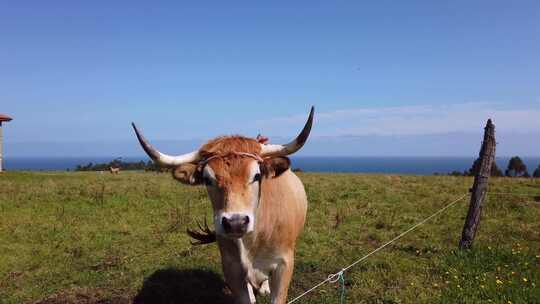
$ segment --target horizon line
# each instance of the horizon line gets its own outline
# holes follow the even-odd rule
[[[420,157],[425,158],[469,158],[473,157],[477,158],[479,156],[463,155],[297,155],[295,156],[288,156],[291,157],[314,158],[382,158],[416,158]],[[73,156],[69,155],[49,156],[8,156],[4,155],[4,160],[11,158],[109,158],[113,157],[113,159],[124,158],[148,158],[146,159],[151,160],[148,156],[140,155],[131,155],[114,157],[110,155],[93,155]],[[498,156],[495,156],[495,158],[509,158],[517,156],[521,158],[540,158],[540,155],[502,155]]]

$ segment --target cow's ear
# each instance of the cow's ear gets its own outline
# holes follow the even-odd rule
[[[289,158],[282,156],[278,157],[274,157],[265,159],[261,165],[261,172],[264,176],[268,178],[272,178],[280,176],[284,172],[290,168],[290,162]]]
[[[199,169],[197,165],[187,163],[189,164],[183,164],[176,167],[172,172],[174,178],[179,181],[185,184],[192,185],[198,185],[202,183],[202,173]]]

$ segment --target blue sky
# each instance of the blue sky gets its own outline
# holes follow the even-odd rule
[[[317,119],[312,140],[302,153],[316,155],[468,155],[477,153],[483,125],[492,116],[497,127],[500,155],[540,155],[540,143],[531,139],[540,135],[540,5],[539,1],[455,1],[444,3],[437,1],[296,1],[292,2],[156,1],[19,1],[0,3],[0,113],[10,114],[16,119],[5,126],[7,156],[54,155],[140,155],[129,124],[137,121],[149,138],[156,140],[170,153],[181,153],[216,135],[238,133],[253,136],[260,132],[278,140],[287,140],[299,131],[311,104],[317,107]]]

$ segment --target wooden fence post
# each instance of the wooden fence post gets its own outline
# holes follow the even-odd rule
[[[495,135],[495,127],[490,118],[488,120],[485,128],[484,137],[479,155],[480,161],[479,169],[475,176],[473,186],[471,189],[471,199],[459,246],[460,249],[470,249],[473,243],[474,239],[480,220],[482,206],[486,193],[489,179],[493,162],[494,162],[496,146]]]

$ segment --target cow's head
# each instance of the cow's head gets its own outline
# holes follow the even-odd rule
[[[238,238],[254,230],[255,216],[264,182],[262,180],[277,177],[290,168],[290,161],[286,156],[299,150],[305,143],[309,135],[313,120],[314,108],[312,107],[309,117],[302,131],[295,140],[285,145],[265,144],[255,139],[238,136],[231,136],[219,137],[208,142],[198,150],[178,156],[172,156],[164,154],[152,147],[133,124],[138,140],[147,154],[160,165],[173,168],[173,177],[183,183],[191,185],[206,185],[214,210],[214,223],[217,233],[223,236],[234,238]]]

